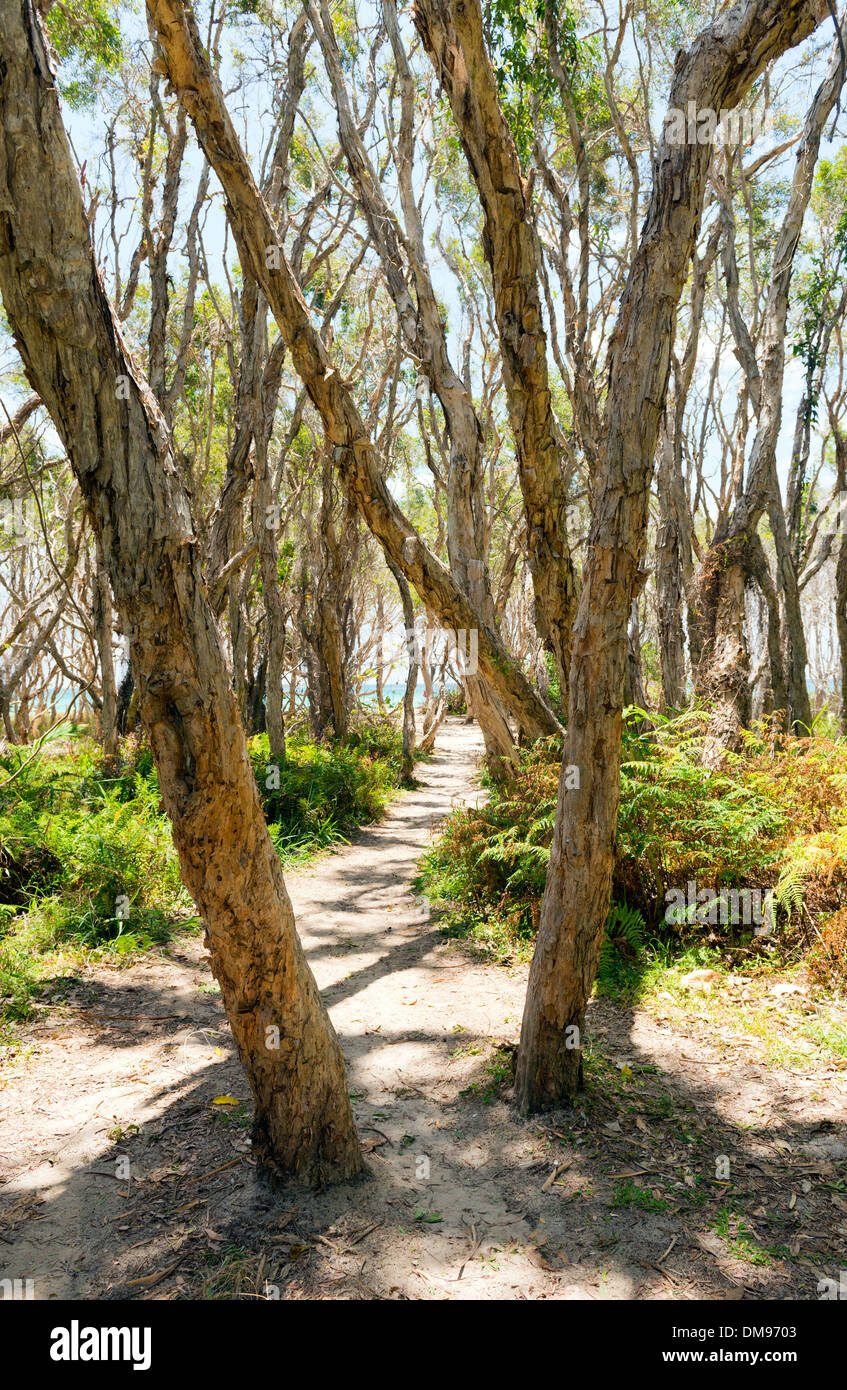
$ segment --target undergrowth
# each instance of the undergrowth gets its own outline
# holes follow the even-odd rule
[[[104,763],[99,747],[80,731],[63,732],[33,756],[33,748],[6,748],[0,755],[0,1030],[31,1016],[36,998],[47,982],[75,974],[84,960],[103,957],[118,963],[143,950],[166,943],[175,932],[197,924],[193,903],[180,884],[178,863],[150,749],[132,739],[125,742],[117,770]],[[391,719],[359,717],[345,743],[332,746],[298,743],[289,746],[284,764],[269,770],[267,736],[250,739],[250,753],[271,836],[284,865],[300,863],[334,842],[343,841],[351,828],[378,818],[401,775],[401,738]]]
[[[847,919],[842,911],[847,880],[847,742],[820,735],[779,744],[766,724],[746,734],[744,751],[730,758],[721,772],[711,772],[699,762],[704,716],[696,711],[669,720],[653,715],[654,727],[647,732],[634,709],[625,720],[611,911],[600,958],[599,990],[631,999],[644,987],[645,974],[665,969],[671,956],[731,946],[780,952],[810,950],[810,967],[821,981],[847,983]],[[463,937],[479,951],[501,962],[528,959],[537,931],[555,817],[562,747],[552,738],[523,752],[517,777],[504,789],[491,782],[485,806],[456,810],[444,824],[440,839],[426,857],[418,885],[441,912],[444,932]],[[773,936],[756,938],[755,922],[707,921],[695,909],[674,922],[667,906],[691,884],[719,895],[748,889],[772,895]]]

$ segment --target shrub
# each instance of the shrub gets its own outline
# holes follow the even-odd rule
[[[847,744],[820,736],[777,743],[768,725],[748,733],[744,750],[716,774],[700,765],[700,751],[705,715],[697,710],[669,720],[656,716],[654,729],[646,730],[633,710],[625,720],[621,777],[621,797],[615,848],[612,931],[627,919],[643,933],[674,933],[693,940],[717,929],[700,923],[672,924],[665,921],[666,894],[691,882],[712,890],[772,889],[779,922],[806,931],[799,907],[833,910],[841,905],[847,873]],[[489,783],[490,798],[486,806],[457,811],[445,822],[440,840],[426,857],[420,883],[432,900],[447,906],[447,930],[467,934],[499,958],[526,955],[537,928],[554,824],[561,753],[560,741],[552,739],[523,752],[516,779],[503,789]],[[638,921],[620,916],[628,908],[638,913]]]
[[[8,748],[0,757],[0,914],[0,999],[6,1019],[26,1018],[41,982],[49,973],[66,973],[76,952],[105,951],[120,957],[168,938],[175,922],[184,923],[194,911],[181,885],[168,819],[161,810],[158,783],[151,759],[129,744],[126,765],[117,777],[105,771],[98,748],[86,739],[64,739],[30,760],[28,751]]]
[[[468,712],[466,702],[464,690],[461,686],[453,685],[447,686],[445,697],[445,710],[448,715],[467,715]]]
[[[285,864],[300,859],[335,841],[344,841],[345,832],[361,824],[373,822],[382,812],[390,792],[401,780],[402,738],[392,718],[378,715],[357,718],[345,742],[329,745],[302,742],[288,745],[286,760],[276,767],[270,764],[267,734],[257,735],[249,741],[250,755],[272,837]]]

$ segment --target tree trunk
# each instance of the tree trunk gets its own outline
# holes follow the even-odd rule
[[[628,627],[627,642],[627,657],[623,703],[647,711],[647,696],[643,678],[638,601],[633,599]],[[645,721],[640,720],[640,727],[644,727]]]
[[[101,677],[101,697],[100,722],[101,738],[104,754],[109,759],[115,758],[118,747],[117,700],[113,647],[112,605],[108,578],[99,545],[96,545],[95,571],[93,589],[92,615]]]
[[[254,339],[252,380],[253,398],[252,418],[254,491],[252,529],[258,549],[266,629],[266,653],[264,665],[264,721],[269,740],[269,760],[277,765],[285,761],[286,753],[285,728],[283,709],[283,685],[285,642],[285,609],[279,580],[277,535],[279,524],[279,510],[273,492],[269,465],[268,450],[278,401],[283,355],[280,344],[275,344],[269,358],[267,350],[266,302],[251,284],[252,315],[246,322],[246,330]],[[261,363],[267,363],[263,371],[258,369]]]
[[[796,561],[792,551],[781,498],[777,497],[775,505],[768,508],[776,552],[777,584],[782,597],[783,613],[783,649],[782,653],[783,679],[787,695],[786,703],[788,732],[807,735],[813,722],[807,679],[807,648],[802,614]]]
[[[546,343],[537,278],[535,243],[516,145],[498,101],[495,75],[484,44],[482,14],[477,0],[414,0],[413,19],[449,101],[484,213],[483,248],[492,276],[497,326],[511,427],[526,517],[528,555],[536,602],[536,626],[555,656],[563,704],[567,699],[576,590],[567,532],[567,495],[549,389]]]
[[[350,104],[327,0],[320,0],[320,16],[312,3],[306,6],[324,57],[337,114],[340,143],[395,307],[401,334],[438,397],[444,413],[450,447],[447,493],[448,556],[451,574],[488,627],[495,628],[494,609],[486,560],[482,498],[482,431],[469,389],[451,364],[443,319],[427,264],[423,224],[413,186],[414,138],[414,84],[402,42],[393,0],[385,0],[383,14],[398,72],[402,96],[401,126],[397,144],[397,176],[411,254],[407,254],[394,214],[388,205],[361,138]],[[500,700],[483,677],[470,673],[465,686],[468,705],[483,733],[489,765],[495,776],[504,777],[514,770],[514,747]],[[408,280],[414,284],[414,300]]]
[[[586,1009],[595,974],[610,900],[615,834],[620,795],[621,707],[630,606],[637,589],[646,536],[651,473],[665,400],[676,313],[698,231],[711,151],[700,144],[673,144],[667,130],[657,151],[652,192],[638,250],[632,263],[611,345],[602,455],[581,598],[574,633],[568,725],[552,849],[523,1020],[516,1075],[516,1101],[524,1111],[549,1109],[571,1098],[579,1085]],[[812,31],[827,10],[806,0],[739,0],[696,39],[691,49],[677,58],[669,105],[677,109],[734,108],[769,61]],[[566,772],[568,765],[579,769],[579,787]]]
[[[102,548],[123,630],[129,637],[142,721],[153,751],[184,880],[204,919],[213,968],[254,1100],[254,1153],[273,1172],[316,1182],[351,1178],[361,1171],[362,1161],[352,1117],[341,1051],[297,938],[280,863],[269,837],[216,626],[207,600],[199,547],[165,422],[145,379],[126,349],[93,258],[81,191],[60,116],[57,90],[41,28],[29,0],[7,0],[0,10],[3,62],[0,109],[4,134],[0,149],[0,291],[29,379],[44,401],[63,440]]]
[[[386,711],[384,691],[384,671],[385,667],[384,654],[385,621],[384,600],[382,587],[377,587],[377,597],[375,643],[375,693],[379,712],[384,715]]]
[[[267,298],[298,373],[322,419],[331,456],[351,503],[357,507],[370,531],[446,628],[479,632],[479,668],[523,725],[537,737],[559,732],[559,724],[505,648],[496,630],[483,621],[442,562],[428,549],[392,497],[379,468],[378,455],[350,392],[314,325],[285,254],[271,213],[256,185],[223,102],[220,85],[207,60],[194,18],[182,0],[148,0],[148,9],[154,21],[172,84],[193,122],[200,145],[218,175],[226,196],[228,215],[243,267],[257,280]]]
[[[715,715],[703,755],[716,766],[724,751],[739,747],[741,729],[750,718],[749,663],[743,638],[743,554],[765,512],[769,515],[777,549],[778,585],[784,597],[787,621],[789,718],[807,725],[812,722],[806,680],[806,655],[796,571],[788,537],[776,463],[776,450],[781,428],[789,299],[793,264],[811,194],[821,138],[843,82],[842,47],[835,40],[826,75],[810,106],[797,148],[790,196],[774,250],[766,309],[760,372],[740,314],[733,317],[738,356],[745,368],[747,383],[757,414],[757,429],[751,453],[746,486],[730,517],[718,525],[697,579],[695,603],[701,648],[694,686],[698,695],[715,700]],[[841,30],[847,35],[847,14],[841,20]],[[734,247],[727,247],[728,263],[733,261]],[[711,657],[718,663],[715,671],[710,668]]]
[[[425,703],[422,731],[425,736],[428,732],[436,715],[437,701],[434,686],[431,658],[431,647],[429,635],[432,627],[431,615],[427,611],[426,616],[427,631],[426,640],[420,644],[420,670],[424,685]]]
[[[412,780],[413,770],[413,756],[415,745],[415,729],[414,698],[419,669],[414,641],[410,638],[408,643],[409,653],[409,664],[403,704],[402,749],[402,780],[408,782]],[[387,564],[397,584],[401,599],[405,632],[412,633],[414,629],[414,612],[410,589],[400,569],[389,560]]]
[[[255,501],[253,527],[259,546],[259,557],[266,628],[265,693],[265,724],[269,740],[269,760],[280,765],[286,758],[285,727],[283,709],[283,687],[285,640],[285,611],[278,574],[277,531],[268,521],[273,521],[271,484],[268,463],[267,432],[263,424],[256,432],[254,447],[254,491]]]
[[[750,722],[749,655],[746,636],[744,599],[746,580],[745,554],[748,548],[747,538],[742,536],[720,549],[711,545],[699,572],[692,609],[692,620],[697,630],[698,666],[695,677],[695,692],[709,707],[709,721],[703,748],[703,763],[712,769],[721,766],[727,752],[738,752],[741,745],[741,730]]]
[[[655,575],[659,653],[662,682],[662,706],[665,711],[682,708],[686,698],[684,610],[693,570],[692,520],[684,482],[682,462],[682,440],[685,408],[695,368],[708,274],[717,255],[721,229],[719,223],[713,232],[702,259],[695,252],[691,289],[688,331],[681,364],[675,363],[675,387],[666,409],[661,436],[657,482],[659,521],[655,554]]]
[[[659,655],[662,687],[662,710],[667,712],[683,708],[686,695],[684,612],[684,588],[682,576],[680,525],[673,498],[673,443],[666,426],[661,451],[657,482],[659,514],[655,554],[655,577]]]
[[[784,712],[788,707],[788,693],[784,677],[785,672],[783,658],[779,599],[772,580],[766,556],[758,532],[748,544],[744,553],[744,569],[757,583],[765,603],[767,619],[766,636],[767,659],[769,674],[767,700],[767,713]],[[752,683],[748,678],[745,695],[740,696],[745,702],[743,706],[745,714],[752,716],[752,700],[746,705],[746,699],[752,696]],[[716,766],[721,762],[720,750],[722,746],[719,740],[708,760]]]
[[[841,700],[840,721],[842,732],[847,736],[847,526],[843,505],[838,511],[835,585],[836,607],[835,615],[841,677]],[[835,448],[836,472],[836,485],[841,502],[847,495],[847,435],[841,430],[831,410],[830,417]]]

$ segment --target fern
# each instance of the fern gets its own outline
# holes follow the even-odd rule
[[[782,871],[773,892],[773,899],[776,906],[785,911],[787,919],[790,920],[793,911],[802,909],[804,872],[801,862],[789,862]]]
[[[631,961],[637,960],[643,948],[645,922],[639,910],[624,903],[612,903],[606,922],[600,956],[601,968],[610,964],[615,954]]]

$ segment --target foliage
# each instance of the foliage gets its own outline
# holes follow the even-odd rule
[[[46,753],[27,762],[23,750],[9,748],[0,760],[0,880],[0,990],[7,1017],[25,1016],[38,982],[51,967],[64,971],[63,953],[103,951],[118,958],[166,939],[175,920],[184,922],[193,911],[179,880],[178,864],[167,819],[161,808],[157,776],[148,751],[133,749],[122,771],[115,776],[103,763],[99,750],[86,739],[64,739]]]
[[[631,1178],[619,1183],[611,1205],[616,1208],[636,1208],[643,1211],[664,1212],[668,1210],[669,1204],[666,1200],[655,1195],[652,1190],[635,1184]]]
[[[561,120],[561,103],[558,85],[551,69],[545,18],[545,0],[492,0],[486,10],[486,36],[494,67],[502,109],[513,134],[522,164],[529,163],[532,145],[534,112],[555,124]],[[556,45],[579,121],[586,126],[592,113],[598,110],[607,113],[596,65],[598,53],[595,40],[579,38],[575,14],[559,0],[549,0],[550,18],[556,37]]]
[[[668,720],[656,715],[653,730],[638,732],[639,711],[631,710],[625,726],[613,888],[613,901],[600,964],[601,975],[626,975],[650,933],[678,941],[717,938],[715,932],[731,933],[735,927],[665,921],[668,892],[694,882],[698,890],[771,889],[780,928],[808,923],[808,911],[839,907],[847,876],[847,744],[821,736],[791,740],[779,747],[766,725],[746,735],[746,749],[717,774],[703,767],[699,759],[705,715],[696,711]],[[445,906],[447,931],[470,936],[480,948],[500,959],[527,956],[537,929],[555,818],[561,747],[555,739],[523,752],[517,777],[507,788],[492,786],[486,806],[457,810],[445,824],[441,838],[427,857],[420,882],[432,900]]]
[[[268,735],[260,734],[249,740],[250,755],[273,840],[284,864],[299,861],[337,841],[344,841],[346,831],[379,818],[391,791],[400,784],[402,776],[402,736],[395,719],[372,710],[355,714],[347,739],[334,744],[318,744],[308,741],[289,743],[286,760],[277,768],[269,762]]]
[[[843,291],[844,261],[847,256],[847,161],[842,150],[836,160],[822,160],[816,174],[814,203],[817,215],[825,228],[828,221],[832,224],[830,235],[824,235],[808,247],[809,265],[802,278],[797,298],[799,322],[792,352],[804,363],[806,371],[806,419],[816,424],[820,383],[816,378],[821,365],[826,326],[831,323],[836,314]]]
[[[464,689],[461,686],[451,685],[447,687],[445,697],[445,708],[448,715],[467,715],[468,712],[466,702]]]
[[[806,965],[811,977],[820,984],[841,987],[847,986],[847,908],[843,908],[819,928],[819,940],[807,957]]]
[[[122,56],[122,40],[116,17],[116,7],[107,0],[62,0],[61,4],[52,4],[46,15],[45,26],[55,53],[61,64],[60,88],[65,99],[72,108],[82,108],[92,105],[96,98],[98,78],[102,72],[110,73],[118,69]]]
[[[119,772],[104,764],[99,748],[85,737],[63,737],[29,762],[30,750],[7,748],[0,760],[0,870],[0,1005],[6,1020],[25,1018],[44,979],[72,971],[81,955],[98,954],[117,960],[166,941],[175,929],[195,921],[193,905],[180,884],[178,862],[149,747],[127,742]],[[345,744],[330,747],[304,743],[291,746],[275,791],[265,787],[268,752],[267,735],[251,739],[250,750],[273,841],[285,864],[298,863],[335,841],[343,840],[346,829],[376,819],[401,774],[402,739],[393,720],[371,715],[358,718]]]

